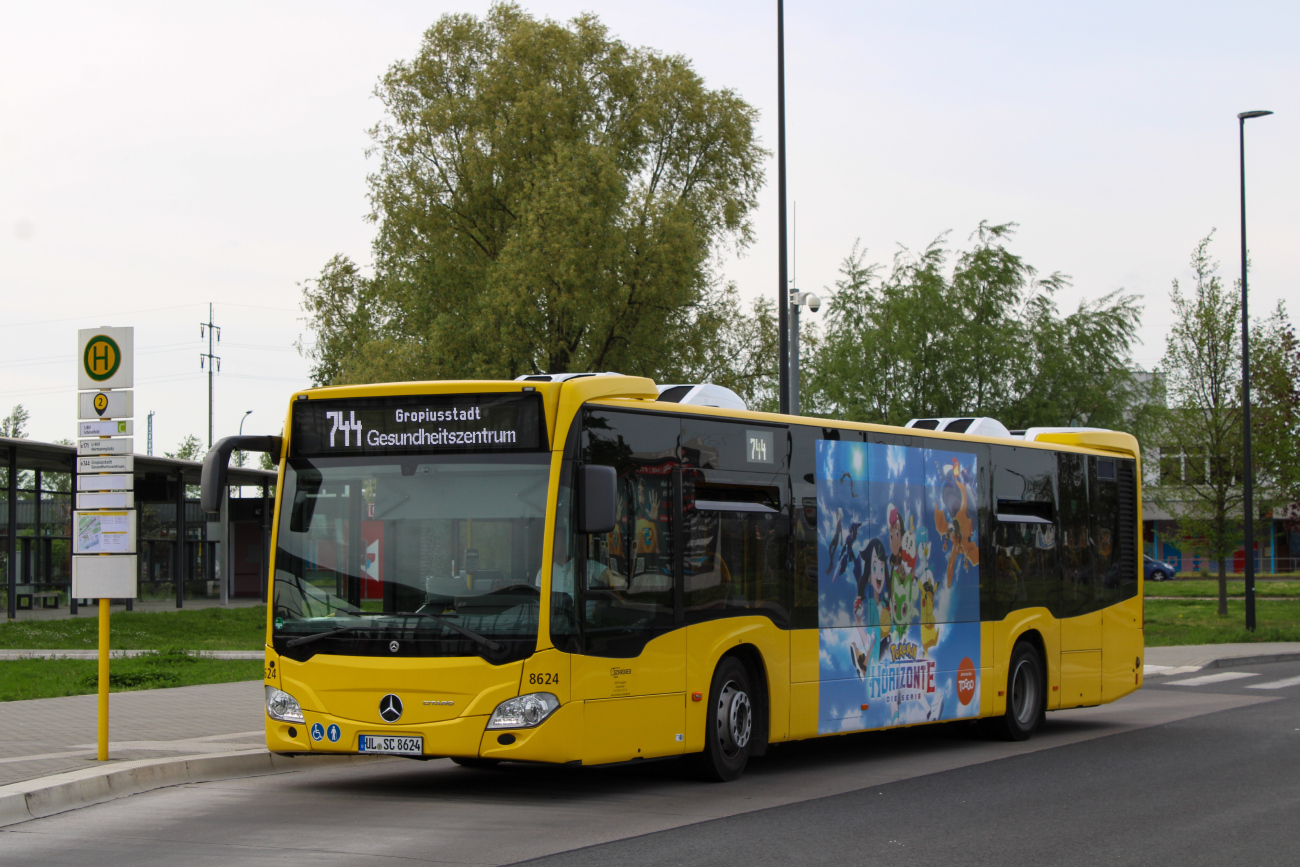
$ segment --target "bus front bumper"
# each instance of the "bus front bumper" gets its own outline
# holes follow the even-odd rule
[[[447,757],[481,758],[561,764],[580,760],[583,722],[583,702],[563,704],[535,728],[487,730],[488,715],[477,715],[412,726],[363,723],[327,714],[304,710],[305,723],[286,722],[265,717],[266,746],[272,753],[292,755],[382,755],[360,751],[360,738],[364,735],[406,738],[420,736],[423,740],[423,755],[407,757],[423,759]]]

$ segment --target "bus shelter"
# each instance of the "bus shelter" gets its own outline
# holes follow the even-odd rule
[[[269,555],[270,519],[276,472],[232,466],[220,514],[206,513],[199,506],[200,462],[136,454],[134,458],[135,501],[138,512],[138,600],[173,599],[179,609],[187,600],[210,599],[226,602],[230,597],[265,597],[265,578]],[[8,618],[14,619],[19,609],[70,606],[72,613],[88,601],[71,598],[72,515],[75,504],[76,446],[0,437],[0,586],[4,593]]]

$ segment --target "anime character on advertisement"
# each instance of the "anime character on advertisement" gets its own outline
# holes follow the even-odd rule
[[[866,626],[880,626],[887,632],[890,617],[887,584],[888,563],[884,545],[879,539],[871,539],[867,544],[859,560],[862,565],[857,577],[857,595],[853,605],[854,618],[860,624]]]
[[[890,525],[892,579],[891,596],[892,631],[899,641],[905,641],[908,629],[916,616],[917,590],[911,564],[915,564],[915,554],[906,550],[905,541],[910,539],[910,545],[915,545],[914,524],[912,529],[906,529],[902,517],[896,508],[891,505],[888,512]]]
[[[950,466],[940,466],[941,489],[935,502],[934,511],[935,524],[941,535],[943,548],[948,555],[946,578],[946,587],[951,588],[956,568],[964,557],[968,567],[979,565],[979,550],[974,538],[974,525],[971,513],[968,479],[964,479],[958,459],[954,457]]]
[[[874,643],[865,629],[858,629],[859,636],[857,641],[850,641],[849,648],[851,664],[860,681],[864,681],[871,666]]]
[[[862,522],[851,522],[840,547],[840,552],[838,560],[831,573],[831,581],[834,582],[836,578],[848,571],[850,567],[854,567],[855,573],[861,571],[861,567],[858,563],[858,557],[854,549],[859,531],[862,526]],[[834,555],[834,546],[832,546],[832,558]]]
[[[931,552],[931,546],[926,528],[922,525],[917,528],[917,562],[916,579],[921,593],[920,603],[921,641],[922,648],[927,652],[937,645],[939,637],[938,627],[935,620],[936,584],[929,560]]]

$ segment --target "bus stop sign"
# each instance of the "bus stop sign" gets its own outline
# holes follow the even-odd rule
[[[78,390],[109,389],[128,389],[133,387],[133,328],[113,328],[83,329],[78,331],[79,347]]]

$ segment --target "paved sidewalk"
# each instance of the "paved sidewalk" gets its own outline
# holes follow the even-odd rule
[[[86,695],[0,703],[0,785],[133,760],[196,755],[243,750],[264,750],[264,690],[260,680],[115,693],[110,696],[110,762],[96,762],[97,724],[97,695]]]

